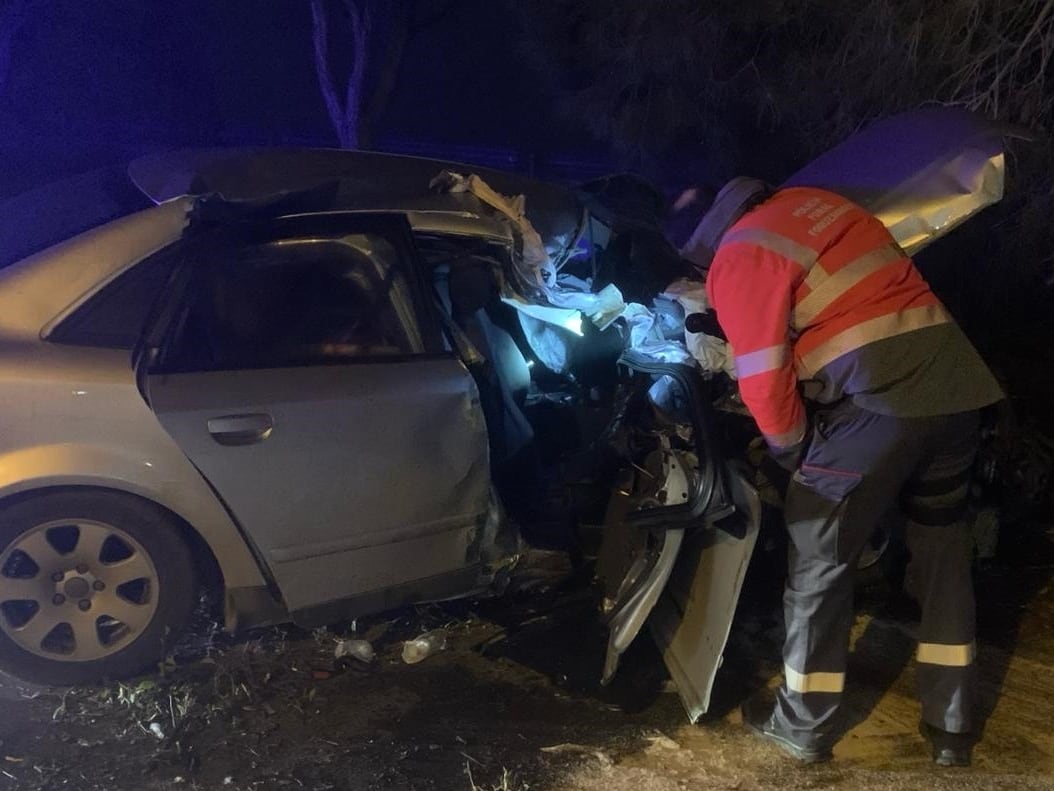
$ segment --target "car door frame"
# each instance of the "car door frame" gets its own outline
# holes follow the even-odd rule
[[[412,228],[406,215],[400,212],[351,212],[304,214],[231,222],[192,224],[181,243],[182,248],[171,275],[147,321],[139,344],[133,354],[137,382],[146,402],[150,404],[148,377],[176,372],[167,367],[164,353],[191,304],[190,290],[195,281],[195,270],[215,254],[215,245],[264,243],[282,239],[311,236],[336,240],[349,233],[378,230],[394,245],[411,302],[412,316],[424,347],[420,353],[393,355],[373,359],[389,362],[453,360],[465,368],[459,356],[445,341],[444,329],[430,299]],[[291,608],[294,621],[312,623],[393,606],[405,601],[444,597],[480,587],[486,577],[477,563],[430,581],[408,583],[405,590],[374,591],[306,608]],[[264,572],[273,595],[284,599],[270,560],[253,539],[250,532],[204,474],[204,478],[230,515]],[[478,532],[493,537],[498,511],[492,499],[487,529]],[[370,364],[371,358],[338,362],[345,365]],[[464,368],[465,380],[472,382],[471,374]],[[479,410],[478,395],[472,407]]]
[[[169,373],[160,350],[171,341],[178,324],[176,315],[188,307],[188,290],[193,278],[195,266],[203,265],[196,253],[217,245],[251,244],[317,233],[320,238],[337,239],[348,221],[386,231],[386,238],[396,243],[400,260],[408,262],[403,271],[411,295],[413,314],[425,348],[422,353],[388,356],[383,359],[394,361],[407,358],[444,357],[450,354],[442,342],[442,329],[429,298],[409,219],[403,212],[333,212],[287,215],[266,219],[251,218],[232,223],[209,223],[201,227],[190,226],[180,243],[182,247],[172,274],[144,327],[143,338],[132,354],[138,377],[142,373]],[[147,368],[141,368],[145,358]]]

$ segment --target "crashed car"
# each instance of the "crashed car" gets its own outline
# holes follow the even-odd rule
[[[614,329],[608,351],[573,372],[569,340],[598,330],[581,327],[578,310],[543,305],[522,266],[525,225],[487,201],[503,200],[488,185],[530,201],[539,239],[560,240],[584,266],[601,265],[586,237],[603,235],[610,257],[634,255],[568,191],[490,172],[475,191],[431,182],[452,168],[449,163],[345,152],[242,152],[138,161],[128,173],[158,205],[101,225],[0,270],[3,423],[0,474],[0,667],[16,676],[51,683],[74,683],[134,673],[158,661],[187,622],[204,580],[222,588],[227,624],[232,630],[289,620],[308,626],[418,602],[497,590],[524,549],[520,529],[547,544],[565,546],[574,517],[549,466],[575,446],[584,451],[606,431],[621,438],[625,459],[605,453],[594,500],[603,511],[616,475],[636,462],[677,480],[627,500],[627,519],[669,528],[731,513],[732,493],[740,490],[749,523],[749,492],[735,484],[694,427],[703,403],[694,369],[646,357],[617,364],[624,345]],[[652,411],[647,393],[665,368],[692,398]],[[531,421],[565,426],[562,432],[536,432]]]
[[[0,670],[31,680],[64,685],[132,674],[161,659],[189,620],[203,582],[222,591],[227,626],[232,630],[288,621],[310,626],[417,602],[499,591],[529,541],[577,551],[577,524],[598,525],[602,538],[597,565],[611,637],[602,677],[611,679],[621,654],[648,622],[693,722],[705,711],[760,522],[761,501],[738,451],[727,447],[715,403],[728,402],[734,374],[719,338],[685,330],[685,317],[705,309],[690,270],[661,232],[661,198],[633,178],[606,179],[578,191],[451,163],[345,151],[189,151],[138,160],[126,171],[137,194],[157,204],[102,224],[0,269]],[[961,199],[953,216],[911,211],[908,227],[927,239],[991,201],[1002,152],[971,131],[953,144],[975,158],[950,191]],[[911,169],[947,168],[948,145]],[[822,167],[804,181],[853,192],[830,182]],[[903,200],[884,207],[904,221]]]

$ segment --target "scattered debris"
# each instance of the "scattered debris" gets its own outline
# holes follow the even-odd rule
[[[695,729],[682,728],[680,704],[658,696],[641,712],[631,684],[601,693],[591,680],[591,656],[599,657],[605,636],[587,631],[593,611],[576,587],[561,589],[554,599],[448,603],[404,609],[381,623],[360,619],[357,634],[344,627],[317,642],[310,631],[264,629],[217,641],[212,653],[160,675],[97,687],[48,688],[35,700],[24,700],[0,684],[0,709],[0,791],[186,789],[264,791],[338,791],[345,788],[425,788],[434,791],[521,791],[562,788],[584,791],[636,791],[685,788],[760,789],[838,785],[876,789],[932,787],[952,791],[954,782],[935,784],[909,717],[911,677],[904,675],[879,705],[879,723],[852,745],[846,764],[806,777],[763,747],[755,749],[735,716]],[[1043,787],[1043,735],[1005,706],[981,749],[987,772],[1001,772],[994,785],[1035,789]],[[778,645],[762,638],[773,616],[766,600],[762,613],[740,621],[747,633],[737,657],[758,661],[761,683],[777,674]],[[403,640],[439,629],[447,635],[446,655],[418,667],[400,669]],[[1051,584],[1035,597],[1044,607],[1023,624],[1029,646],[1048,652]],[[375,629],[387,636],[370,641],[377,654],[372,664],[334,657],[337,638],[358,638]],[[997,615],[1018,606],[1017,598],[997,594],[1006,588],[1017,590],[1012,573],[1002,567],[982,573],[995,592],[987,601]],[[1012,667],[1008,684],[1042,704],[1049,681],[1035,687],[1039,664]],[[895,625],[861,618],[856,631],[877,635],[877,643],[909,646],[910,635]],[[497,631],[511,641],[482,659],[477,647]],[[1006,659],[998,646],[985,644],[988,664]],[[326,683],[311,678],[314,667],[329,668],[334,678]],[[659,682],[649,674],[641,677],[651,699]],[[579,649],[573,664],[567,661],[569,643]],[[163,741],[149,730],[155,721],[164,731]],[[380,673],[374,669],[393,660],[400,664]],[[753,683],[753,668],[735,679]],[[1031,562],[1045,562],[1050,554],[1029,556]],[[552,622],[521,623],[548,615]]]
[[[681,749],[681,745],[677,742],[661,732],[657,731],[656,732],[644,735],[645,740],[650,741],[651,746],[672,751]]]
[[[335,659],[347,658],[351,658],[367,664],[373,661],[375,657],[375,652],[373,646],[369,641],[362,639],[347,639],[337,642],[334,652]]]
[[[571,743],[563,743],[555,745],[549,746],[539,748],[541,752],[554,754],[569,753],[581,753],[588,754],[597,750],[597,748],[586,745]]]
[[[540,748],[540,752],[551,754],[574,754],[589,755],[595,757],[604,769],[613,766],[614,762],[612,758],[603,750],[593,746],[570,743],[563,743],[555,745]]]
[[[416,664],[429,656],[445,649],[447,639],[445,630],[437,629],[423,634],[412,640],[408,640],[403,643],[402,658],[406,664]]]
[[[466,762],[464,771],[468,778],[471,791],[512,791],[521,788],[525,791],[530,787],[525,784],[521,784],[515,783],[512,772],[507,767],[502,767],[502,774],[500,780],[495,784],[487,786],[478,785],[473,777],[471,768],[468,762]]]

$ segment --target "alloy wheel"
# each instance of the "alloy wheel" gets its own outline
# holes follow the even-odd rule
[[[53,660],[79,662],[102,659],[122,649],[145,630],[157,610],[159,588],[157,571],[153,559],[133,537],[116,526],[93,520],[63,520],[37,525],[20,534],[0,555],[0,630],[25,651]]]

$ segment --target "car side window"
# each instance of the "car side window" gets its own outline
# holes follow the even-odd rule
[[[65,344],[115,349],[131,350],[138,341],[150,310],[171,272],[172,257],[162,253],[143,260],[125,270],[91,296],[52,330],[46,338],[51,341]]]
[[[242,246],[198,267],[198,277],[191,287],[191,299],[161,364],[168,370],[230,370],[320,365],[421,354],[425,352],[408,287],[394,246],[380,234],[362,233],[334,239],[294,238]]]

